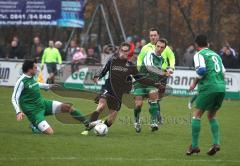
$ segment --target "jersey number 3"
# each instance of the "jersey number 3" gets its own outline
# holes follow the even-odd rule
[[[215,70],[217,73],[221,71],[221,69],[219,63],[219,62],[216,56],[212,56],[212,59],[214,63],[215,69]]]

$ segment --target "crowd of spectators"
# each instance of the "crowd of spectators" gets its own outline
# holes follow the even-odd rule
[[[56,48],[61,56],[62,60],[72,64],[72,67],[75,71],[79,66],[84,64],[89,65],[101,65],[105,64],[109,57],[110,57],[117,51],[117,47],[113,46],[109,44],[102,47],[101,48],[97,47],[92,47],[84,48],[79,46],[76,40],[71,40],[68,46],[61,41],[53,41],[54,43],[53,47]],[[37,36],[33,38],[31,49],[30,51],[25,51],[29,49],[26,49],[17,36],[14,36],[9,44],[7,48],[3,46],[3,43],[0,43],[0,58],[15,59],[35,59],[40,62],[41,62],[42,57],[48,46],[44,45],[39,37]],[[223,63],[226,68],[240,68],[238,52],[231,47],[229,43],[225,43],[222,48],[218,52],[222,59]],[[177,56],[176,57],[176,65],[181,66],[193,67],[193,57],[196,52],[194,45],[195,44],[191,44],[186,48],[185,52],[179,55],[178,50],[173,50]],[[131,46],[131,50],[129,56],[129,60],[136,62],[138,54],[140,53],[142,47],[147,44],[146,40],[139,38],[128,36],[127,41]]]

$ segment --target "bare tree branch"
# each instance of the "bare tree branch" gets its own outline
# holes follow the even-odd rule
[[[190,21],[185,13],[185,12],[181,5],[179,0],[176,0],[177,4],[178,7],[185,21],[190,32],[191,32],[192,38],[195,38],[195,34],[192,28]]]

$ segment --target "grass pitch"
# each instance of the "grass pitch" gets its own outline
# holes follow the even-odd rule
[[[188,98],[173,97],[169,96],[164,98],[161,102],[162,113],[164,117],[165,123],[161,125],[159,131],[152,133],[149,128],[149,120],[148,105],[145,104],[142,111],[142,116],[143,128],[140,134],[135,133],[133,126],[133,111],[123,106],[115,123],[110,129],[108,135],[104,137],[97,137],[92,133],[88,136],[83,136],[79,133],[84,129],[83,125],[71,124],[64,124],[60,122],[53,116],[46,118],[55,131],[55,135],[51,136],[33,134],[28,127],[29,123],[26,118],[20,122],[15,121],[15,112],[11,103],[11,98],[12,88],[8,88],[0,87],[0,165],[4,166],[11,165],[44,165],[42,166],[51,165],[61,166],[72,165],[89,165],[93,166],[124,165],[167,165],[174,166],[172,165],[219,166],[240,166],[240,148],[239,144],[240,136],[240,101],[235,101],[225,100],[221,109],[218,113],[218,117],[221,129],[221,151],[213,157],[206,156],[206,153],[211,144],[211,135],[210,130],[206,116],[203,117],[201,125],[200,143],[201,153],[198,155],[186,156],[185,152],[190,143],[191,139],[190,127],[191,113],[187,108]],[[85,113],[93,111],[96,106],[93,101],[83,100],[85,99],[66,98],[60,97],[50,92],[41,91],[46,98],[69,102],[73,103],[76,107],[81,109]]]

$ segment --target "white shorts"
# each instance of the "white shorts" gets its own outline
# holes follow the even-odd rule
[[[42,121],[38,124],[38,129],[42,132],[43,132],[49,128],[50,126],[46,120]]]
[[[61,109],[61,105],[64,103],[57,101],[53,101],[52,104],[52,114],[60,113]]]
[[[54,101],[52,103],[52,114],[55,114],[60,112],[61,110],[61,106],[63,103],[62,102]],[[50,126],[46,120],[41,121],[38,125],[38,129],[43,132],[44,131],[50,127]]]

